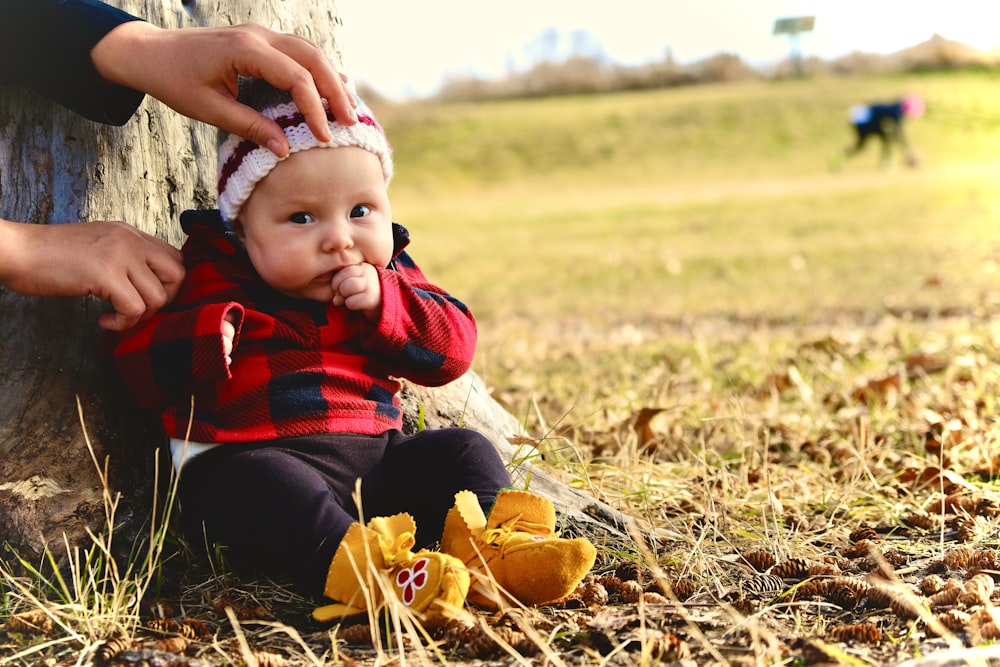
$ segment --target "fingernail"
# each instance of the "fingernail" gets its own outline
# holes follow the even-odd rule
[[[283,147],[281,143],[276,139],[273,138],[268,140],[266,144],[266,148],[274,154],[279,157],[283,157]]]

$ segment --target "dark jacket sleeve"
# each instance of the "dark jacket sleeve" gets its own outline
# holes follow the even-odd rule
[[[139,19],[118,9],[94,0],[0,0],[0,84],[27,87],[91,120],[107,124],[122,125],[129,119],[143,99],[142,92],[104,82],[93,67],[90,51],[109,31],[123,23]]]

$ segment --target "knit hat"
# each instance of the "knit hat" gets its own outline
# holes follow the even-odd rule
[[[331,141],[321,142],[315,137],[289,93],[275,88],[262,79],[247,77],[239,77],[238,101],[260,112],[266,117],[275,120],[282,128],[290,145],[289,155],[300,151],[318,147],[341,147],[356,146],[372,152],[380,159],[384,177],[387,185],[393,174],[391,151],[383,129],[365,104],[356,97],[358,122],[351,126],[340,125],[330,112],[326,100],[323,101],[332,135]],[[266,176],[283,158],[279,158],[266,148],[234,134],[222,133],[218,154],[218,205],[223,221],[236,220],[242,206],[250,196],[256,184]]]
[[[919,96],[915,94],[908,94],[902,101],[902,110],[905,115],[912,118],[920,118],[923,114],[925,110],[924,100]]]

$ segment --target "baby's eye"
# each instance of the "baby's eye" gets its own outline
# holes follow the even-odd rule
[[[367,205],[356,205],[352,210],[350,216],[351,218],[365,217],[369,215],[371,211]]]
[[[309,213],[303,212],[298,212],[289,216],[289,220],[294,223],[299,224],[307,224],[314,221],[313,217]]]

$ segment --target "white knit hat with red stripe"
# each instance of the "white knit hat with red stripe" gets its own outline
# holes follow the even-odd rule
[[[375,154],[380,160],[386,183],[390,182],[393,172],[391,150],[382,127],[361,100],[356,98],[358,122],[350,126],[340,125],[327,110],[332,137],[331,141],[321,142],[315,137],[289,93],[275,88],[262,79],[240,77],[238,100],[277,122],[283,129],[290,146],[289,155],[312,148],[358,146]],[[266,148],[234,134],[223,133],[218,152],[218,204],[222,219],[228,221],[236,219],[242,206],[250,196],[256,184],[266,176],[283,158],[279,158]]]

